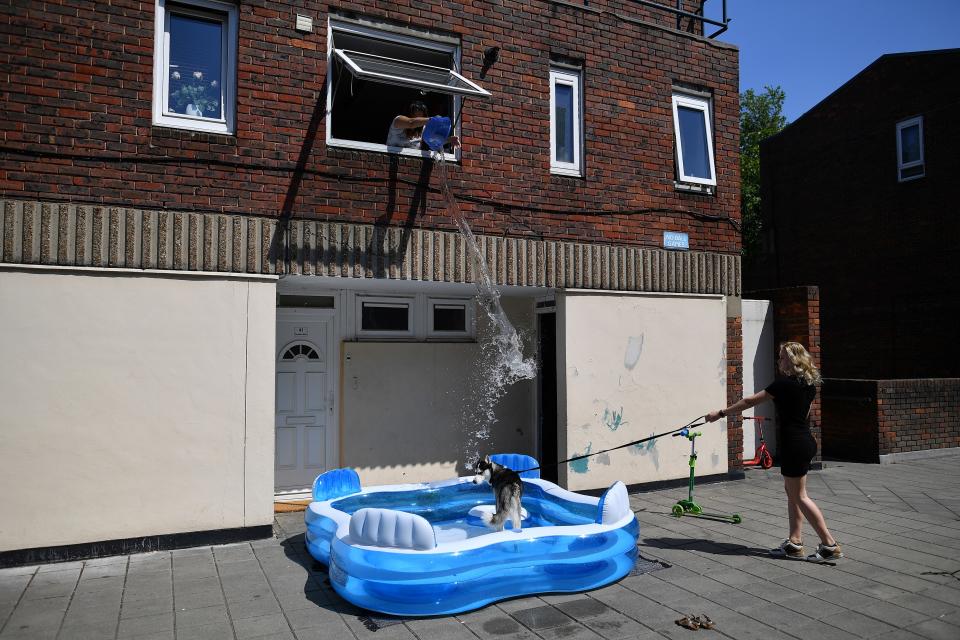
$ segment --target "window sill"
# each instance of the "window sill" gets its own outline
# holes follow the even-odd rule
[[[226,122],[210,120],[204,120],[199,118],[187,117],[182,118],[165,115],[157,116],[156,114],[151,125],[158,127],[163,127],[177,129],[194,132],[219,134],[220,135],[234,135],[234,129]]]
[[[550,171],[551,175],[556,176],[562,177],[577,178],[584,178],[583,172],[577,169],[568,169],[557,167],[551,167]]]
[[[326,143],[328,147],[338,149],[345,149],[367,151],[389,155],[402,156],[416,158],[433,159],[433,152],[417,149],[388,147],[387,145],[381,144],[360,142],[338,139],[328,139]],[[460,162],[460,154],[445,152],[443,155],[446,162]]]
[[[914,176],[902,177],[898,178],[898,183],[912,182],[913,181],[924,178],[926,174],[922,174]]]
[[[689,183],[674,181],[674,187],[676,191],[700,195],[716,195],[716,186],[701,184]]]
[[[162,122],[152,122],[152,128],[162,133],[167,137],[171,137],[172,133],[179,132],[191,136],[202,134],[228,139],[232,142],[236,142],[236,132],[227,130],[212,130]]]

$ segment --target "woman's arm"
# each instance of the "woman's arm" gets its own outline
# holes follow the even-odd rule
[[[395,127],[406,130],[419,128],[425,126],[430,119],[426,117],[411,117],[400,115],[395,118],[393,124]]]
[[[743,398],[732,405],[724,409],[708,413],[705,417],[707,422],[713,422],[727,415],[738,414],[747,409],[768,400],[773,398],[765,389],[756,394]]]

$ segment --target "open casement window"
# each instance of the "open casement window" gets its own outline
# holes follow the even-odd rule
[[[198,131],[230,134],[234,132],[238,19],[237,5],[217,0],[156,0],[153,102],[153,124]]]
[[[923,120],[922,115],[899,122],[896,126],[897,139],[898,181],[903,182],[923,177],[925,173],[923,138]]]
[[[460,49],[458,42],[448,37],[426,38],[350,23],[331,20],[329,33],[328,104],[332,105],[327,114],[327,145],[415,155],[429,155],[426,146],[420,144],[418,132],[412,132],[409,143],[403,146],[386,145],[389,128],[397,115],[408,115],[412,102],[424,102],[430,116],[441,115],[457,121],[462,100],[469,97],[489,97],[489,92],[458,73]],[[450,147],[446,147],[447,159],[457,159]]]
[[[551,173],[578,176],[582,176],[582,121],[581,98],[581,74],[578,70],[554,68],[550,70],[551,135]]]
[[[710,107],[710,99],[702,97],[674,92],[672,100],[676,145],[677,169],[677,182],[711,186],[716,186]]]

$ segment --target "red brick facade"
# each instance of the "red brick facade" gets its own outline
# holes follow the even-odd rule
[[[960,167],[957,145],[960,140],[960,124],[951,105],[960,102],[960,86],[942,79],[955,76],[960,68],[960,49],[884,55],[780,133],[763,143],[761,160],[764,234],[767,252],[758,264],[745,264],[744,289],[817,285],[823,298],[823,371],[830,378],[891,379],[960,376],[960,341],[956,340],[960,303],[956,242],[960,234],[960,216],[956,215],[955,183]],[[925,176],[898,182],[897,123],[922,116]]]
[[[742,317],[728,317],[727,322],[727,396],[728,406],[741,399],[743,395],[743,348]],[[728,451],[728,472],[734,476],[743,472],[743,418],[739,415],[731,415],[726,418]]]
[[[689,232],[691,250],[739,253],[738,69],[737,48],[690,34],[688,20],[676,32],[676,17],[624,2],[465,2],[240,2],[236,135],[203,134],[151,125],[154,3],[129,0],[103,2],[61,0],[0,7],[3,116],[0,121],[0,196],[37,200],[361,222],[451,229],[434,180],[425,202],[418,202],[414,186],[431,175],[429,164],[419,159],[325,146],[326,23],[331,14],[357,16],[460,38],[463,73],[493,93],[492,100],[467,100],[462,117],[463,160],[451,168],[452,186],[477,233],[660,247],[664,230]],[[679,84],[712,93],[717,185],[715,196],[676,190],[671,88]],[[552,176],[549,167],[549,67],[555,57],[583,63],[585,177]],[[479,80],[485,47],[500,46],[500,60]],[[312,34],[293,29],[297,12],[314,18]]]

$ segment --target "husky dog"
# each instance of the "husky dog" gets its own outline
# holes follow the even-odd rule
[[[503,531],[505,521],[509,518],[512,522],[514,530],[521,530],[521,512],[522,482],[517,472],[492,461],[488,455],[477,462],[476,469],[477,473],[473,481],[476,485],[486,481],[493,487],[496,506],[496,512],[492,514],[486,513],[483,516],[484,523],[498,531]]]

